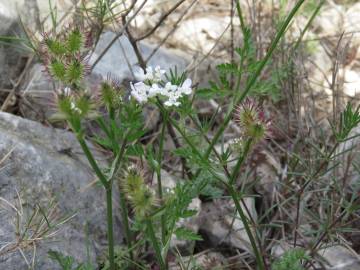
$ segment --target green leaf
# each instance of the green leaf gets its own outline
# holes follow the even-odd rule
[[[306,270],[302,267],[301,262],[303,260],[308,259],[303,249],[293,249],[284,253],[284,255],[277,261],[272,265],[271,269],[276,270]]]
[[[65,256],[59,252],[50,250],[48,253],[49,256],[51,260],[58,262],[58,263],[62,268],[62,270],[72,270],[74,262],[74,258],[69,256]]]
[[[127,146],[126,153],[127,156],[143,156],[145,153],[143,148],[142,145],[138,144],[134,144],[136,145],[131,145]]]
[[[346,140],[350,133],[356,126],[360,124],[360,105],[354,110],[353,111],[352,104],[348,103],[345,109],[340,115],[339,123],[337,131],[333,124],[332,127],[336,138],[338,142],[342,142],[342,141]]]
[[[195,210],[187,210],[183,211],[183,212],[180,217],[183,218],[188,218],[193,216],[197,214],[197,211]]]
[[[236,64],[232,63],[223,63],[225,64],[221,64],[217,66],[217,70],[222,73],[226,74],[231,73],[236,73],[238,72],[238,68]]]
[[[178,228],[177,228],[174,233],[179,240],[185,240],[200,241],[204,239],[201,236],[194,232],[186,228],[182,227]]]

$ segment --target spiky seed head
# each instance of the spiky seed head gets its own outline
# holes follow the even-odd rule
[[[124,174],[124,181],[122,185],[127,197],[131,196],[144,185],[144,178],[142,170],[138,167],[133,165],[128,167]]]
[[[265,118],[264,112],[261,106],[253,99],[248,98],[241,104],[240,104],[236,111],[235,118],[236,122],[240,125],[241,131],[241,137],[246,140],[251,139],[255,143],[267,137],[269,134],[270,121]]]
[[[84,64],[80,61],[77,59],[73,59],[66,67],[66,77],[67,83],[72,84],[76,84],[80,82],[84,76]]]
[[[127,199],[130,203],[134,211],[137,218],[143,218],[150,213],[156,203],[155,196],[153,192],[145,183],[143,173],[139,167],[135,166],[131,166],[126,170],[122,185],[122,187]]]
[[[49,70],[50,74],[58,80],[60,81],[64,81],[65,79],[66,74],[66,70],[65,66],[62,62],[57,59],[52,59],[49,65]]]
[[[90,49],[92,47],[93,43],[93,34],[91,30],[87,30],[89,31],[86,31],[85,38],[84,46],[86,49]]]
[[[137,218],[141,219],[145,217],[149,214],[150,214],[154,207],[155,203],[155,197],[153,192],[147,186],[143,186],[141,189],[134,193],[130,200],[131,203],[133,207],[135,214]]]
[[[72,104],[73,102],[71,97],[69,97],[62,95],[58,95],[57,98],[57,104],[58,110],[64,117],[66,119],[72,116],[73,112],[72,108]]]
[[[64,55],[67,51],[66,45],[60,41],[49,37],[47,36],[44,41],[44,43],[46,46],[49,52],[54,55],[60,57]]]
[[[101,83],[100,90],[100,99],[103,104],[107,107],[109,108],[113,107],[114,96],[114,92],[113,88],[108,81],[104,81]]]
[[[66,42],[66,46],[69,52],[73,54],[76,53],[80,52],[81,49],[84,42],[84,39],[82,33],[81,33],[79,28],[75,28],[68,34]]]
[[[100,85],[100,89],[99,98],[102,104],[109,108],[113,108],[115,109],[120,107],[123,100],[122,99],[122,92],[121,85],[118,79],[117,79],[109,74],[108,73],[107,79],[103,81]]]
[[[55,113],[51,118],[54,120],[65,120],[78,119],[79,121],[83,119],[91,119],[98,116],[98,115],[95,109],[94,103],[91,97],[85,93],[78,93],[69,89],[69,87],[65,87],[64,89],[56,91],[54,94],[54,101],[50,103],[53,104]]]

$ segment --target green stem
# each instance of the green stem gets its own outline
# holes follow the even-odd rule
[[[129,224],[128,217],[128,212],[125,198],[121,191],[120,192],[120,204],[122,216],[122,218],[124,225],[126,241],[130,258],[132,262],[134,258],[132,248],[132,237]]]
[[[264,261],[257,247],[255,239],[251,230],[246,216],[239,202],[239,199],[237,195],[236,191],[232,185],[226,185],[229,192],[235,204],[235,206],[237,210],[244,225],[244,227],[248,236],[255,256],[257,264],[260,270],[266,270],[265,266]]]
[[[229,185],[233,185],[239,173],[241,167],[247,156],[249,152],[253,141],[252,139],[248,139],[245,144],[244,150],[242,154],[239,158],[233,170],[229,180]]]
[[[109,184],[105,176],[97,164],[90,150],[87,145],[86,141],[84,139],[82,134],[77,134],[77,138],[82,149],[95,173],[98,177],[100,181],[105,188],[109,188]]]
[[[161,169],[162,157],[165,134],[165,130],[167,122],[167,115],[163,113],[163,121],[160,139],[159,149],[158,156],[158,162],[157,175],[157,179],[158,195],[161,207],[163,206],[163,194],[162,190]],[[165,243],[166,239],[166,223],[165,216],[161,214],[161,239],[163,244]]]
[[[130,259],[131,259],[132,262],[134,257],[133,255],[132,242],[132,238],[128,217],[128,211],[125,198],[120,188],[119,192],[120,202],[120,204],[122,217],[123,225],[124,225],[126,242],[128,249]],[[118,171],[121,167],[121,163],[123,159],[125,153],[127,142],[126,137],[128,133],[126,131],[125,134],[122,144],[120,148],[120,151],[116,159],[111,177],[110,184],[112,186],[113,179],[117,174]]]
[[[160,267],[160,270],[166,270],[166,265],[162,256],[160,247],[154,231],[153,225],[150,218],[147,218],[146,221],[148,235],[150,238],[151,243],[153,246],[155,253],[157,259]]]
[[[115,270],[114,257],[114,249],[113,228],[112,205],[112,188],[109,182],[104,175],[99,167],[85,141],[82,134],[78,133],[77,138],[91,166],[95,172],[104,187],[106,191],[106,203],[108,232],[109,258],[110,266],[110,270]]]
[[[238,0],[236,0],[236,6],[237,12],[240,22],[240,27],[243,33],[244,34],[245,34],[246,28],[242,13],[241,7],[240,5],[240,1]]]
[[[304,28],[301,32],[301,33],[296,43],[291,52],[291,54],[295,54],[294,53],[298,48],[305,34],[311,25],[315,18],[318,14],[321,8],[325,3],[325,0],[321,0],[313,12],[310,18]]]
[[[112,189],[110,185],[106,190],[107,213],[108,236],[108,250],[109,256],[110,270],[115,270],[114,253],[114,245],[113,228],[112,199]]]

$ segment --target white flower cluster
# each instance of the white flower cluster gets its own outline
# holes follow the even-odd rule
[[[162,70],[159,66],[156,66],[154,70],[151,66],[146,68],[146,72],[141,68],[135,75],[136,79],[140,81],[134,84],[130,82],[131,90],[131,94],[140,104],[145,103],[151,98],[158,96],[166,97],[166,101],[164,103],[165,106],[179,106],[180,104],[179,99],[185,95],[189,95],[193,92],[191,86],[192,82],[191,79],[187,79],[180,85],[174,85],[170,82],[166,82],[164,86],[160,86],[163,82],[162,77],[166,70]]]

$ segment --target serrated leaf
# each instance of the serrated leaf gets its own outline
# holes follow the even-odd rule
[[[51,260],[56,261],[62,268],[62,270],[72,270],[72,267],[74,263],[74,258],[69,256],[65,256],[59,252],[50,250],[48,253],[49,256]]]
[[[180,217],[183,218],[188,218],[193,216],[197,214],[197,211],[195,210],[187,210],[183,211],[183,212]]]
[[[236,64],[234,63],[223,63],[225,64],[221,64],[217,66],[217,69],[219,72],[227,74],[228,73],[236,73],[238,72],[238,68]]]
[[[200,241],[204,239],[199,235],[191,230],[188,229],[183,227],[179,227],[181,228],[177,228],[174,233],[179,240],[183,240]]]
[[[127,156],[143,156],[144,154],[144,150],[142,146],[138,144],[134,144],[136,145],[131,145],[127,146],[126,153]]]

